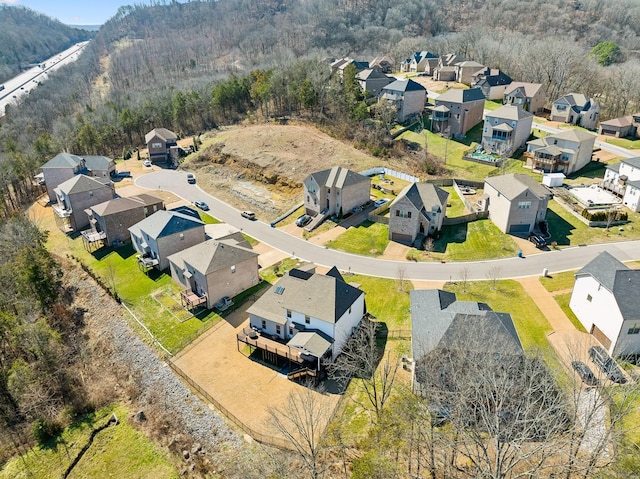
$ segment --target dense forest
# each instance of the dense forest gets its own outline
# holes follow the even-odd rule
[[[54,55],[78,42],[90,39],[95,34],[79,29],[70,27],[45,15],[37,13],[27,8],[0,5],[0,84],[19,73],[21,69],[31,64],[38,63]]]

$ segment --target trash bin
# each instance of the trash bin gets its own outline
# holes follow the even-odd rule
[[[545,277],[549,276],[548,275],[548,268],[544,268],[542,272],[542,276]]]
[[[523,253],[520,249],[517,253],[517,255],[520,259],[521,258],[523,257]]]

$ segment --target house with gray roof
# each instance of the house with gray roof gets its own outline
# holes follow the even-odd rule
[[[524,154],[526,161],[526,166],[544,173],[562,173],[568,175],[581,169],[591,162],[596,138],[594,134],[578,129],[569,129],[559,133],[553,134],[527,142],[527,148]]]
[[[303,182],[304,205],[306,214],[317,218],[318,223],[314,220],[309,226],[318,224],[327,217],[345,214],[355,208],[363,205],[370,200],[371,178],[345,168],[334,166],[332,168],[312,173]]]
[[[586,330],[596,338],[612,356],[640,355],[640,270],[634,270],[626,266],[607,251],[603,251],[576,273],[569,306]]]
[[[487,67],[487,68],[482,69],[473,74],[472,79],[471,86],[480,88],[485,96],[486,99],[491,100],[502,100],[505,91],[508,85],[512,84],[512,79],[510,77],[500,70]]]
[[[536,114],[544,111],[546,99],[546,92],[543,85],[538,83],[512,82],[505,89],[503,99],[503,104],[518,106],[525,110]]]
[[[504,105],[499,108],[486,114],[483,130],[481,144],[482,148],[485,152],[503,157],[509,157],[520,148],[524,147],[530,135],[533,121],[533,114],[524,110],[518,106],[508,105]]]
[[[141,194],[129,197],[115,198],[93,206],[85,210],[88,217],[91,229],[83,232],[83,237],[88,247],[91,243],[101,242],[106,246],[117,245],[130,240],[129,228],[155,212],[165,209],[163,200],[148,194]]]
[[[473,80],[473,74],[474,74],[485,67],[484,65],[474,61],[468,60],[455,63],[456,82],[470,86]]]
[[[601,121],[598,128],[598,134],[601,135],[610,136],[620,138],[633,138],[638,137],[638,134],[640,126],[640,112],[633,114],[605,121]]]
[[[204,223],[192,216],[175,211],[160,210],[137,223],[129,228],[132,245],[137,252],[138,261],[141,269],[145,271],[151,268],[155,268],[161,271],[169,267],[168,257],[173,254],[205,241],[205,234]]]
[[[356,77],[363,92],[368,92],[369,96],[377,96],[381,89],[393,81],[394,80],[383,73],[383,72],[377,69],[365,69],[357,74]]]
[[[411,341],[412,355],[415,362],[413,384],[415,393],[419,394],[426,385],[425,365],[430,362],[437,361],[437,357],[444,352],[451,352],[480,358],[486,355],[509,357],[520,356],[524,354],[523,348],[511,316],[507,313],[494,312],[486,303],[457,300],[455,293],[434,289],[428,290],[414,290],[410,292],[410,304],[412,337]]]
[[[426,98],[426,89],[418,83],[410,79],[408,80],[397,80],[383,87],[378,96],[379,101],[385,101],[394,106],[397,110],[397,121],[403,122],[413,116],[422,114],[425,106]]]
[[[432,110],[432,131],[439,132],[449,136],[463,136],[471,129],[483,120],[485,98],[481,90],[477,88],[463,89],[452,88],[438,96],[435,100],[435,106]]]
[[[114,198],[116,196],[113,184],[109,178],[95,178],[87,176],[83,174],[79,174],[59,184],[54,190],[56,197],[56,203],[52,204],[56,222],[62,231],[69,232],[79,231],[90,223],[86,211],[90,207]]]
[[[150,161],[166,161],[172,158],[177,158],[178,154],[177,135],[173,132],[165,128],[155,128],[145,135],[145,142],[147,146]]]
[[[383,73],[388,74],[392,73],[393,69],[393,61],[389,56],[385,55],[376,57],[369,63],[369,68],[376,69]]]
[[[389,229],[389,240],[411,245],[417,242],[420,247],[423,238],[427,236],[432,235],[441,229],[446,213],[446,207],[449,194],[448,192],[430,183],[414,183],[404,188],[390,206]]]
[[[548,204],[551,194],[548,189],[526,174],[508,174],[486,178],[484,184],[484,203],[489,212],[489,218],[503,233],[524,235],[533,232],[540,222],[545,220]]]
[[[116,171],[116,165],[114,160],[104,156],[82,156],[61,152],[41,166],[42,174],[50,201],[56,201],[56,195],[54,190],[63,182],[77,175],[84,174],[84,175],[99,178],[109,178]]]
[[[225,240],[208,240],[168,256],[168,260],[172,278],[183,289],[181,296],[183,302],[189,309],[204,303],[208,309],[213,308],[216,302],[225,296],[232,298],[249,288],[256,285],[260,281],[258,273],[258,254],[249,247],[242,246],[236,241],[232,239]]]
[[[259,332],[261,336],[268,337],[296,351],[313,364],[318,364],[319,360],[334,361],[339,354],[349,338],[358,327],[366,311],[364,291],[347,283],[335,267],[325,274],[316,273],[314,268],[292,269],[264,294],[247,310],[252,328]]]
[[[619,163],[607,164],[606,167],[604,179],[599,185],[621,197],[624,205],[635,212],[640,212],[640,157],[635,157],[631,158],[624,158]]]
[[[570,93],[561,97],[553,102],[550,116],[550,120],[560,122],[581,126],[588,129],[595,130],[599,119],[600,107],[598,102],[594,99],[578,93]]]

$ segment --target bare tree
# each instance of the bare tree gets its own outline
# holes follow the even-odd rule
[[[298,388],[290,394],[286,402],[282,407],[270,412],[272,424],[285,438],[298,454],[312,479],[318,479],[323,477],[325,472],[325,466],[322,459],[326,451],[326,443],[322,440],[325,429],[332,417],[333,409],[321,398],[325,391],[321,388],[315,389],[309,386],[302,388]]]
[[[491,281],[493,291],[494,290],[496,290],[497,281],[500,277],[501,273],[501,269],[497,266],[493,266],[487,271],[486,276],[489,281]]]
[[[462,291],[466,293],[467,282],[468,282],[470,274],[470,268],[465,266],[461,269],[460,274],[460,279],[462,283]]]
[[[404,292],[405,290],[406,272],[406,268],[403,266],[399,266],[397,270],[397,277],[399,285],[399,291]]]
[[[428,253],[432,252],[434,249],[434,241],[432,237],[428,237],[425,239],[424,246],[424,250]]]

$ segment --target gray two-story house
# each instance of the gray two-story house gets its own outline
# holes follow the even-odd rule
[[[99,178],[108,178],[116,171],[116,166],[113,159],[103,156],[81,156],[63,152],[54,157],[41,166],[42,174],[50,201],[57,201],[55,189],[63,182],[77,175],[84,174],[84,175]]]
[[[468,89],[450,89],[435,99],[435,106],[432,110],[432,130],[436,132],[440,132],[449,136],[464,136],[469,130],[482,121],[484,109],[485,99],[482,91],[478,88],[472,88]]]
[[[486,152],[504,157],[510,157],[515,151],[524,146],[531,132],[533,120],[533,114],[524,110],[518,106],[508,105],[505,105],[493,111],[487,112],[484,124],[481,145]]]
[[[71,232],[80,230],[89,224],[89,220],[86,211],[90,207],[111,199],[115,198],[115,190],[112,182],[107,178],[93,178],[83,174],[79,174],[65,181],[57,186],[54,190],[56,197],[56,203],[52,204],[58,226],[65,232]]]
[[[336,166],[335,167],[310,174],[303,182],[305,213],[315,217],[321,214],[327,217],[335,215],[345,214],[355,207],[363,206],[370,199],[371,179],[358,173],[342,167]]]
[[[397,112],[397,121],[403,122],[411,117],[422,114],[425,106],[426,98],[426,89],[418,83],[410,79],[408,80],[397,80],[383,87],[378,96],[380,101],[385,101],[396,108]]]

